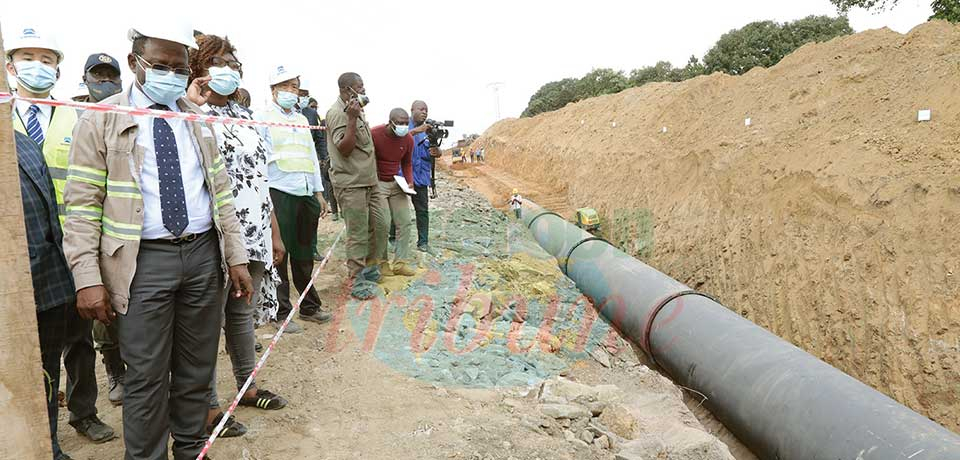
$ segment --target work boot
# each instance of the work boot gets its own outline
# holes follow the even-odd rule
[[[380,273],[382,277],[391,277],[395,275],[394,270],[390,268],[390,264],[387,262],[381,262],[380,267]]]
[[[410,265],[406,262],[394,262],[392,272],[394,276],[415,276],[416,272],[415,268]]]
[[[295,322],[291,320],[288,324],[285,330],[285,333],[296,334],[303,332],[303,328]],[[282,324],[282,321],[273,321],[275,327],[279,330]]]
[[[87,438],[97,444],[103,443],[111,440],[116,437],[113,428],[105,424],[96,415],[92,415],[81,420],[69,422],[79,434]]]
[[[307,314],[301,313],[299,316],[301,320],[313,322],[319,324],[323,324],[329,322],[332,318],[332,314],[328,313],[318,309],[315,313]]]
[[[102,357],[102,361],[105,367],[108,379],[109,390],[108,399],[113,406],[121,406],[124,392],[125,368],[118,348],[113,350],[101,351]]]

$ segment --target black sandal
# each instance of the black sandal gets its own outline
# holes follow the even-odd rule
[[[232,414],[228,419],[223,429],[219,435],[222,438],[239,437],[247,433],[247,428],[241,423],[236,421]],[[222,419],[224,413],[220,412],[211,423],[207,425],[206,430],[207,434],[210,435]]]
[[[258,389],[254,398],[242,398],[239,402],[240,406],[254,407],[266,410],[276,410],[284,408],[289,403],[284,398],[269,391],[268,390]]]

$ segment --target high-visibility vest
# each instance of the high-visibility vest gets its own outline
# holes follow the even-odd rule
[[[54,106],[51,119],[44,135],[44,141],[41,147],[54,187],[60,222],[63,224],[66,215],[63,197],[67,174],[69,153],[72,142],[72,133],[78,118],[76,111],[65,107],[58,109]],[[14,126],[17,131],[27,134],[24,122],[14,109]]]
[[[270,127],[269,131],[272,139],[272,151],[269,156],[269,162],[274,162],[282,172],[315,174],[314,163],[316,159],[314,152],[314,142],[310,131],[306,129],[279,127]],[[291,123],[290,119],[275,109],[269,109],[264,117],[266,121],[282,123]],[[298,114],[293,123],[306,125],[308,120],[302,115]]]

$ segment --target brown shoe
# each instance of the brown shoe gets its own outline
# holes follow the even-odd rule
[[[387,262],[382,262],[380,265],[380,273],[382,277],[390,277],[395,275],[395,271],[391,268],[389,263]]]
[[[416,271],[414,267],[405,262],[397,262],[393,264],[392,271],[395,276],[403,276],[408,277],[416,275]]]

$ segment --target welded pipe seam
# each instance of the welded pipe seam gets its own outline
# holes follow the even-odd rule
[[[572,257],[574,251],[581,245],[587,242],[594,241],[600,241],[606,243],[613,248],[615,248],[610,242],[603,238],[594,236],[589,238],[584,239],[575,244],[568,252],[565,259],[563,261],[563,266],[562,271],[565,275],[568,273],[569,263]]]
[[[674,293],[667,296],[658,302],[649,313],[642,328],[642,335],[639,345],[653,363],[666,372],[666,370],[657,360],[653,352],[651,344],[651,336],[653,326],[658,314],[672,301],[680,298],[684,296],[692,295],[705,297],[719,304],[719,302],[711,295],[695,290],[687,290]]]

